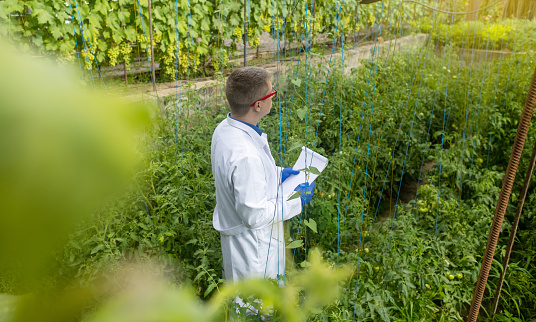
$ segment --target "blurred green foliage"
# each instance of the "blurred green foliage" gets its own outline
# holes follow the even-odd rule
[[[478,49],[501,50],[513,52],[522,52],[535,49],[536,41],[533,37],[526,36],[536,34],[536,21],[527,21],[516,19],[499,20],[493,23],[484,21],[463,21],[453,24],[445,22],[433,27],[433,22],[428,20],[414,22],[410,23],[415,26],[421,28],[422,32],[430,33],[433,39],[441,44],[449,44],[470,50],[473,48]]]
[[[147,152],[126,192],[101,204],[102,196],[132,172],[105,165],[88,180],[84,175],[81,182],[97,187],[93,180],[110,177],[113,181],[94,191],[94,202],[83,210],[98,209],[71,231],[67,246],[55,253],[57,262],[40,273],[48,275],[36,288],[37,299],[17,312],[49,312],[51,321],[64,311],[60,308],[40,311],[35,305],[44,303],[38,295],[50,293],[50,285],[61,285],[59,293],[50,299],[73,299],[69,316],[94,320],[172,319],[223,320],[229,315],[245,318],[245,309],[228,302],[238,293],[264,299],[249,304],[268,313],[271,303],[276,310],[275,320],[343,321],[355,318],[359,320],[463,320],[469,306],[502,181],[536,59],[535,52],[518,49],[531,41],[526,35],[515,42],[518,54],[473,64],[462,63],[456,54],[458,46],[441,46],[442,39],[433,37],[428,54],[422,49],[400,52],[375,61],[367,60],[349,76],[325,78],[329,70],[327,60],[312,64],[286,81],[280,80],[282,119],[276,119],[277,105],[260,126],[268,135],[275,158],[290,166],[304,144],[329,157],[330,165],[317,180],[317,191],[305,215],[317,223],[317,233],[303,224],[305,213],[288,223],[292,239],[304,240],[304,246],[288,252],[288,286],[282,289],[266,281],[247,282],[241,285],[226,285],[221,277],[221,256],[219,238],[211,223],[215,197],[210,165],[210,140],[214,127],[225,118],[228,110],[220,93],[203,102],[196,91],[185,92],[181,101],[166,97],[160,115],[152,119],[153,126],[145,130],[139,149]],[[535,233],[536,203],[534,182],[530,187],[498,314],[498,320],[535,319],[536,308],[536,244]],[[532,123],[488,284],[494,290],[520,188],[536,134]],[[19,294],[30,289],[19,285],[21,273],[0,272],[0,292]],[[145,263],[153,259],[156,264],[142,277],[133,273],[145,270],[128,263]],[[57,176],[74,166],[71,153],[66,153]],[[57,190],[76,201],[79,184],[69,183],[67,191]],[[16,300],[2,295],[0,301],[9,316]],[[488,310],[493,294],[488,294],[483,302],[482,319],[489,319]],[[117,142],[109,142],[114,162],[126,154],[114,148]],[[318,246],[330,264],[319,263],[320,255],[309,250]],[[39,248],[43,262],[54,247]],[[344,271],[337,263],[355,267],[349,278]],[[298,263],[309,268],[294,276]],[[330,66],[332,72],[341,68],[337,60]],[[76,131],[88,128],[74,121]],[[33,200],[33,194],[20,196],[21,200]],[[337,281],[342,292],[334,299]],[[20,320],[32,320],[32,315],[20,315]],[[438,41],[440,56],[432,51]],[[340,222],[340,244],[336,233]],[[45,149],[53,157],[57,151]],[[395,202],[400,196],[394,219]],[[192,293],[207,302],[202,304]],[[50,190],[52,200],[58,197]]]
[[[81,88],[69,73],[59,71],[56,67],[37,63],[12,51],[3,41],[0,56],[0,67],[4,71],[0,80],[0,150],[2,154],[0,161],[0,207],[3,222],[0,226],[0,263],[1,267],[14,265],[25,276],[39,275],[52,250],[66,241],[66,236],[82,218],[87,217],[102,200],[114,194],[130,180],[132,169],[139,155],[134,134],[147,124],[148,118],[147,112],[139,108],[127,106],[115,98],[97,95]]]
[[[16,0],[0,1],[0,35],[8,37],[22,50],[34,51],[47,56],[53,55],[60,64],[81,64],[85,70],[97,73],[97,66],[112,66],[125,63],[128,70],[135,59],[144,61],[150,56],[150,40],[148,18],[148,1],[125,0],[115,1],[96,0],[63,2],[48,0],[27,0],[23,3]],[[153,41],[155,60],[160,63],[159,80],[174,80],[178,76],[192,78],[220,71],[232,66],[228,59],[237,51],[237,44],[243,44],[244,26],[244,2],[204,1],[174,1],[152,0]],[[278,1],[278,10],[270,0],[253,0],[248,3],[248,36],[246,40],[251,48],[257,48],[262,32],[270,33],[273,39],[280,38],[291,39],[296,43],[302,42],[301,35],[307,30],[310,40],[318,33],[325,33],[331,38],[343,28],[338,24],[337,13],[342,3],[338,0],[317,1],[315,5],[316,18],[311,21],[311,4],[286,0]],[[356,9],[358,0],[347,0],[343,9],[346,18],[344,22],[345,33],[371,25],[375,22],[382,3],[376,3]],[[308,24],[304,23],[307,16]]]
[[[140,143],[153,143],[146,140],[158,127],[148,127],[151,108],[124,103],[108,95],[82,88],[70,74],[16,53],[8,46],[1,42],[0,65],[4,72],[0,78],[0,148],[3,152],[0,161],[1,220],[0,225],[0,291],[19,295],[0,294],[0,321],[199,321],[220,321],[238,306],[229,307],[230,298],[240,294],[262,299],[263,305],[287,321],[302,321],[313,308],[317,310],[337,297],[337,284],[349,276],[351,269],[343,268],[336,271],[323,263],[320,252],[311,252],[311,267],[305,272],[295,272],[292,283],[285,289],[265,280],[251,281],[218,289],[219,299],[207,304],[200,301],[192,288],[170,283],[169,269],[176,269],[171,261],[162,262],[151,257],[151,251],[162,247],[164,252],[180,251],[177,243],[163,243],[183,232],[178,230],[161,231],[163,212],[150,203],[146,212],[134,212],[122,221],[107,221],[130,209],[123,203],[116,209],[113,205],[126,197],[124,189],[138,184],[131,179],[143,160],[145,148]],[[129,230],[127,236],[109,227],[109,223],[135,226],[150,231],[138,237]],[[161,171],[151,172],[152,159],[142,180],[153,188],[162,182],[158,175]],[[95,235],[99,243],[77,264],[71,248],[81,250],[93,241]],[[54,254],[63,248],[68,256],[55,273]],[[101,224],[100,219],[107,220],[103,234],[84,233]],[[203,272],[215,272],[208,265],[209,252],[205,252]],[[186,256],[199,253],[196,240],[189,241],[193,249]],[[200,204],[185,203],[187,211],[199,210]],[[121,251],[133,254],[131,263],[127,262]],[[77,274],[68,275],[68,267],[80,268]],[[106,216],[88,216],[103,208]],[[86,264],[86,269],[100,267],[89,272],[80,269]],[[153,233],[157,228],[162,232],[158,238]],[[94,254],[104,254],[100,259],[91,258]],[[306,297],[298,307],[299,295]],[[157,211],[154,223],[149,216]],[[200,273],[196,279],[201,286],[200,276],[207,277]],[[141,195],[144,203],[148,201],[140,189]],[[163,121],[156,116],[155,125]],[[167,209],[171,204],[163,204],[162,208]]]

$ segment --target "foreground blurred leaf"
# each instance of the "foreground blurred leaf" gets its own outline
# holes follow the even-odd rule
[[[45,262],[50,259],[51,252],[63,243],[67,235],[82,218],[92,212],[103,200],[116,194],[130,178],[138,156],[136,149],[137,134],[141,125],[147,124],[148,116],[146,110],[128,106],[113,97],[84,89],[77,86],[79,77],[59,68],[14,52],[0,39],[0,117],[0,235],[0,270],[7,268],[16,269],[21,277],[27,280],[42,274]]]
[[[13,317],[17,303],[17,301],[18,297],[16,296],[4,294],[0,294],[0,321],[10,321]]]
[[[322,259],[319,249],[312,249],[309,254],[310,265],[307,265],[307,270],[299,271],[294,271],[292,275],[288,276],[289,284],[282,288],[276,283],[264,280],[246,280],[234,285],[226,285],[214,298],[211,303],[213,312],[221,311],[225,303],[230,298],[234,298],[238,293],[241,299],[250,299],[250,304],[256,299],[260,299],[261,312],[267,314],[273,314],[274,310],[285,321],[291,322],[304,321],[312,313],[316,312],[324,306],[329,304],[336,299],[341,282],[351,274],[352,270],[346,266],[340,266],[337,270],[328,266]],[[298,298],[304,299],[298,304]]]
[[[193,292],[183,289],[171,286],[163,280],[152,280],[140,276],[131,278],[131,285],[124,291],[108,300],[93,314],[85,321],[90,322],[136,322],[159,321],[164,322],[211,321],[213,320],[209,311],[204,308],[203,303],[196,298]]]

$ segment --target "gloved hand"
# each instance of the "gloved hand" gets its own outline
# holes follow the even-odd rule
[[[297,170],[293,170],[292,168],[284,168],[282,171],[282,182],[286,180],[290,175],[296,175],[300,173],[301,172]]]
[[[312,199],[314,191],[315,186],[314,182],[310,184],[306,183],[300,184],[300,185],[296,187],[294,191],[300,191],[302,192],[301,197],[301,201],[302,205],[308,204]]]

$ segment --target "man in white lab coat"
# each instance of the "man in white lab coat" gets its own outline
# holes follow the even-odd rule
[[[290,168],[284,169],[277,167],[271,154],[266,135],[258,126],[258,122],[269,113],[272,105],[272,99],[276,94],[272,87],[269,74],[265,69],[257,67],[246,67],[235,70],[229,77],[224,90],[232,112],[218,125],[213,134],[211,149],[212,170],[215,182],[217,204],[214,211],[213,222],[214,228],[221,233],[221,244],[223,259],[224,278],[231,283],[247,277],[261,278],[276,278],[283,276],[285,267],[285,247],[283,222],[299,214],[303,205],[311,200],[314,188],[314,183],[302,191],[302,197],[288,201],[290,194],[283,196],[279,185],[290,175],[299,173]]]

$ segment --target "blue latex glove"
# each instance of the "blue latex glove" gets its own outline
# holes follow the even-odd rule
[[[282,171],[282,182],[286,180],[290,175],[296,175],[300,173],[298,170],[294,170],[291,168],[284,168]]]
[[[302,205],[308,204],[312,199],[314,191],[315,186],[314,182],[310,184],[306,183],[300,184],[300,185],[296,187],[294,191],[302,191],[301,200]]]

